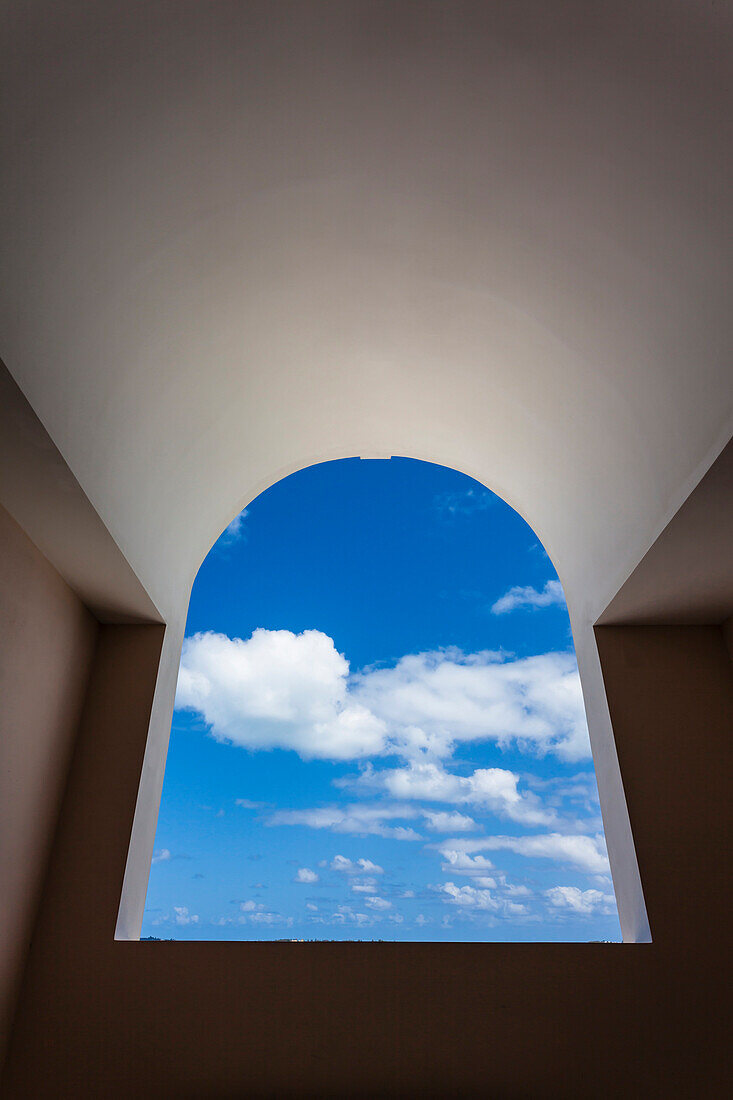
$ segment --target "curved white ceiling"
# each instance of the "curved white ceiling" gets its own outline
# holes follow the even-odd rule
[[[5,56],[0,353],[158,607],[166,614],[179,604],[207,548],[235,511],[281,474],[320,458],[373,453],[413,455],[460,467],[505,496],[533,525],[555,560],[576,614],[596,617],[731,434],[733,315],[729,303],[732,61],[731,8],[683,3],[501,2],[104,3],[96,0],[71,7],[48,2],[10,7]]]

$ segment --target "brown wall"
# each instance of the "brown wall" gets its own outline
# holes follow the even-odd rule
[[[96,638],[96,621],[11,517],[0,506],[0,802],[4,819],[0,833],[0,880],[4,886],[0,916],[0,1062],[4,1052],[7,1029],[28,944],[79,717]]]
[[[733,616],[729,616],[722,624],[722,629],[723,633],[731,660],[733,661]]]
[[[102,627],[94,671],[25,981],[9,1059],[7,1097],[165,1098],[408,1096],[437,1097],[720,1097],[727,1094],[726,971],[725,854],[730,825],[729,741],[733,715],[733,682],[722,630],[714,627],[602,627],[598,639],[654,938],[652,945],[554,944],[298,944],[114,942],[113,931],[160,644],[158,627]]]

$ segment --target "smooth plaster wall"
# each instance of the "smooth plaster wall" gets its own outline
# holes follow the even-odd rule
[[[0,1063],[2,1057],[49,854],[96,641],[97,622],[6,511],[0,506],[0,800],[3,815],[0,836],[0,880],[2,887],[0,910]]]
[[[160,616],[25,397],[4,365],[0,361],[0,502],[98,621],[160,621]]]
[[[733,677],[720,627],[601,627],[596,631],[654,934],[652,944],[381,944],[133,943],[113,940],[117,904],[160,649],[159,627],[102,627],[93,677],[25,981],[9,1062],[4,1096],[162,1100],[215,1100],[238,1097],[480,1097],[572,1100],[645,1096],[697,1100],[730,1094],[726,1005],[730,986],[725,851],[730,835],[730,731],[733,720]]]

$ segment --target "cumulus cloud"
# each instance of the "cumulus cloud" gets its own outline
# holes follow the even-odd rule
[[[556,886],[545,892],[551,906],[558,909],[565,910],[584,915],[591,915],[597,913],[609,914],[614,912],[616,904],[612,894],[606,894],[596,889],[581,890],[577,887],[567,886]]]
[[[167,862],[172,858],[170,850],[164,848],[154,853],[152,860],[152,864],[156,864],[162,862]]]
[[[331,637],[312,629],[297,635],[285,630],[273,631],[257,629],[247,641],[212,632],[198,633],[184,642],[175,705],[200,712],[216,739],[252,749],[284,748],[296,750],[303,758],[349,759],[381,752],[385,742],[385,724],[369,710],[349,698],[347,690],[348,661],[336,650]]]
[[[266,821],[267,826],[299,825],[317,829],[328,829],[334,832],[355,835],[373,835],[400,840],[419,840],[424,839],[413,828],[387,823],[396,819],[403,819],[417,816],[418,811],[410,807],[397,807],[386,804],[357,804],[342,807],[332,806],[301,810],[274,812]]]
[[[561,583],[556,580],[549,580],[541,591],[531,586],[515,586],[510,589],[492,605],[491,610],[492,614],[503,614],[520,609],[537,609],[552,606],[563,606],[565,602],[564,594]]]
[[[523,837],[493,836],[473,839],[455,838],[438,847],[442,854],[449,850],[467,853],[476,851],[509,850],[526,857],[546,858],[567,864],[587,874],[608,874],[609,866],[604,837],[600,834],[594,837],[578,834],[550,833]]]
[[[514,902],[507,898],[497,897],[489,889],[476,887],[472,885],[458,886],[450,881],[443,884],[438,889],[450,904],[466,909],[490,911],[506,917],[514,917],[527,915],[528,911],[527,907],[521,903]]]
[[[319,878],[318,873],[308,868],[304,867],[298,869],[293,881],[297,883],[310,884],[317,882]]]
[[[315,629],[296,633],[257,629],[247,641],[209,632],[185,640],[175,705],[199,712],[215,738],[252,749],[289,748],[304,757],[343,760],[395,753],[407,759],[449,757],[458,743],[485,740],[541,754],[553,752],[567,761],[591,756],[576,662],[571,653],[554,653],[513,660],[491,652],[465,654],[455,649],[404,656],[393,668],[367,669],[350,677],[347,658],[338,653],[331,638]]]
[[[355,787],[382,790],[398,799],[469,804],[526,825],[550,825],[556,822],[556,812],[543,808],[537,796],[532,792],[520,792],[518,788],[519,776],[511,771],[496,768],[478,769],[466,777],[446,771],[442,763],[420,760],[411,762],[405,767],[376,771],[368,766],[353,783]],[[421,810],[423,816],[433,831],[467,831],[477,827],[473,819],[462,814]]]
[[[435,759],[448,757],[459,743],[490,740],[502,747],[513,746],[540,754],[551,752],[569,761],[591,756],[580,683],[574,654],[558,652],[512,660],[490,651],[466,654],[456,649],[410,655],[401,658],[393,668],[368,669],[352,677],[351,697],[383,722],[388,732],[388,749],[412,760],[422,755]]]
[[[287,917],[280,913],[271,911],[263,904],[250,899],[240,903],[240,915],[236,923],[242,924],[246,923],[271,925],[280,924],[290,925],[294,922],[292,917]]]
[[[329,865],[330,869],[332,870],[351,875],[356,874],[364,874],[375,875],[384,873],[383,868],[370,860],[365,858],[360,858],[355,861],[343,856],[337,854]]]
[[[199,916],[194,914],[190,914],[189,909],[184,906],[173,906],[175,924],[179,926],[185,926],[191,924],[197,924],[199,921]]]

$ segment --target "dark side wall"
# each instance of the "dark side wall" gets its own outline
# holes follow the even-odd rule
[[[3,894],[0,909],[0,1064],[3,1056],[21,970],[26,955],[83,700],[95,645],[98,624],[5,509],[0,506],[0,800],[4,825],[0,833],[0,880]]]
[[[367,1097],[599,1098],[650,1097],[701,1098],[729,1095],[726,1001],[729,984],[726,844],[730,841],[730,735],[733,724],[733,681],[723,631],[716,627],[602,627],[597,634],[654,940],[646,945],[567,944],[147,943],[113,941],[116,914],[160,645],[158,627],[104,627],[100,640],[14,1030],[4,1094],[8,1097],[100,1098]]]

